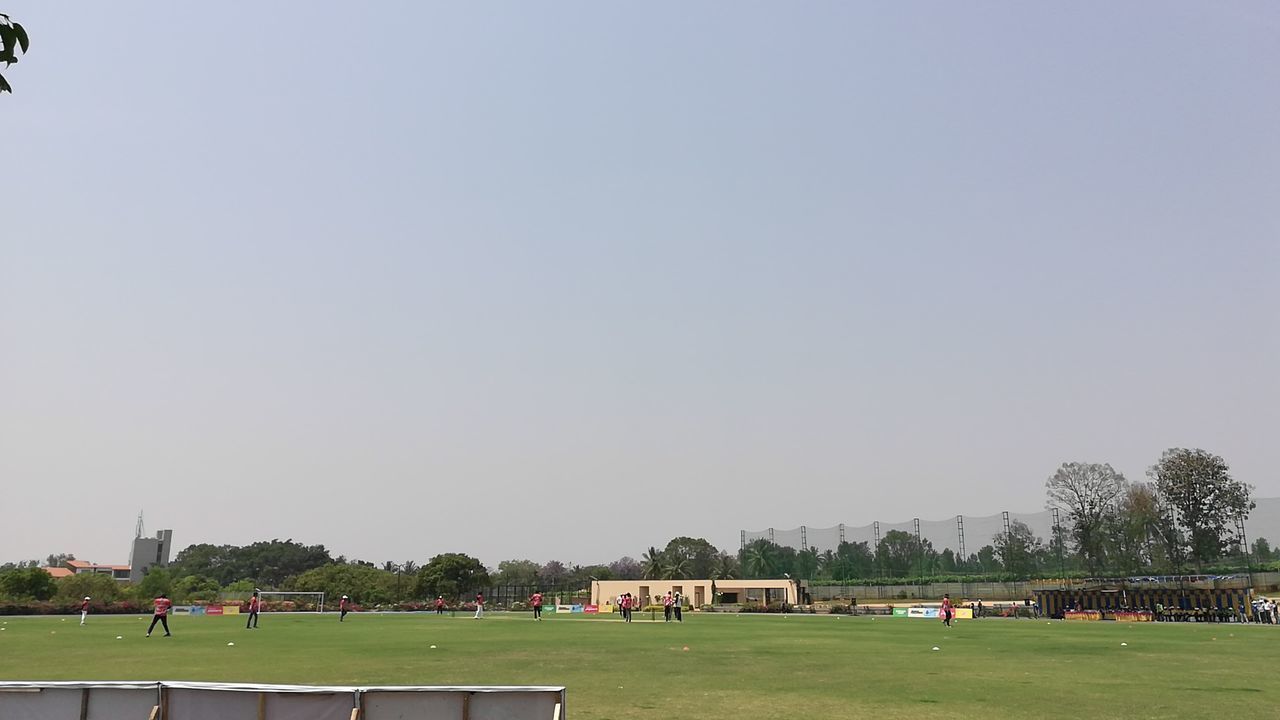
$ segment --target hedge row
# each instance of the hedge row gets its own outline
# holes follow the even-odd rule
[[[0,615],[6,616],[19,615],[78,615],[80,611],[80,602],[31,601],[27,602],[13,601],[0,602]],[[91,614],[140,614],[151,611],[152,604],[148,603],[144,606],[135,601],[121,601],[109,603],[91,602],[90,609]]]

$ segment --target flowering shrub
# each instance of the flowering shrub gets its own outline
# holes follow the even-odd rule
[[[10,616],[21,615],[78,615],[80,611],[80,602],[71,602],[33,601],[29,602],[8,601],[0,603],[0,615]],[[151,608],[150,604],[143,606],[136,601],[127,600],[110,603],[90,602],[90,614],[141,614],[150,612]]]

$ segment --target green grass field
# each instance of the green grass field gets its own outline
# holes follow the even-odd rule
[[[684,624],[639,621],[628,626],[611,618],[552,616],[537,624],[527,616],[494,614],[479,622],[463,616],[353,614],[341,625],[333,615],[267,615],[255,631],[244,630],[242,617],[174,617],[172,638],[144,637],[145,619],[94,615],[83,629],[76,618],[0,618],[0,680],[156,679],[326,684],[564,684],[571,718],[743,717],[938,718],[1131,718],[1275,717],[1280,707],[1280,628],[1237,625],[1077,623],[1019,620],[962,621],[949,631],[936,621],[883,617],[690,615]]]

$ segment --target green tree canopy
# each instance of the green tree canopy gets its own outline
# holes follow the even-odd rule
[[[995,552],[1006,572],[1025,577],[1035,573],[1037,559],[1043,550],[1042,540],[1035,536],[1031,528],[1022,521],[1015,520],[1010,523],[1010,529],[997,535],[995,542]]]
[[[1189,558],[1200,568],[1221,556],[1225,548],[1241,543],[1235,524],[1237,519],[1244,520],[1255,506],[1251,498],[1252,486],[1233,478],[1224,459],[1203,450],[1177,448],[1166,451],[1160,460],[1149,472],[1161,501],[1177,512],[1176,525],[1186,533],[1185,545]]]
[[[1056,508],[1065,512],[1070,523],[1072,536],[1077,550],[1091,572],[1099,572],[1106,565],[1107,517],[1117,505],[1126,487],[1125,478],[1108,464],[1069,462],[1063,464],[1045,483],[1048,509]]]
[[[889,530],[881,540],[876,549],[876,561],[886,575],[903,577],[916,574],[922,570],[921,565],[936,554],[928,540],[920,540],[912,533],[900,530]]]
[[[680,536],[669,541],[662,553],[667,566],[668,574],[671,579],[694,579],[709,578],[719,553],[718,549],[705,539]]]
[[[47,600],[53,597],[57,591],[57,587],[53,578],[44,570],[34,565],[0,572],[0,594],[15,599],[24,599]]]
[[[532,586],[538,584],[540,565],[530,560],[514,560],[499,561],[497,571],[492,578],[495,585],[511,585]]]
[[[174,602],[186,602],[215,600],[222,588],[217,581],[206,576],[192,575],[180,578],[173,583],[172,590]]]
[[[418,597],[433,597],[439,595],[454,599],[458,599],[489,586],[490,582],[487,570],[479,560],[462,553],[445,553],[434,557],[419,571],[414,590]]]
[[[629,580],[642,578],[643,570],[640,563],[630,556],[625,556],[612,562],[608,566],[612,578]]]
[[[62,601],[71,602],[89,596],[95,601],[107,603],[116,601],[124,596],[124,592],[119,582],[108,575],[100,573],[79,573],[56,580],[56,598]]]
[[[364,605],[387,604],[400,600],[395,590],[396,575],[371,565],[350,563],[333,563],[317,568],[313,568],[286,580],[283,587],[287,590],[326,593],[326,603],[335,604],[345,593],[355,602]]]
[[[286,578],[335,562],[323,545],[305,545],[289,540],[274,539],[269,541],[259,541],[246,546],[199,544],[189,546],[180,552],[171,566],[176,577],[195,575],[211,577],[223,586],[244,578],[253,579],[259,586],[278,587]]]
[[[172,594],[173,579],[169,569],[153,565],[146,573],[140,582],[131,588],[131,593],[136,600],[143,601],[157,597],[161,594]]]

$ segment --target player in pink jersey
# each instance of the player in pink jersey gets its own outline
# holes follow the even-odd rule
[[[153,600],[154,609],[153,614],[153,619],[148,629],[146,636],[150,637],[152,631],[157,623],[161,623],[165,631],[164,636],[168,637],[171,635],[167,621],[167,616],[172,606],[172,602],[168,599],[166,594],[162,593]]]

